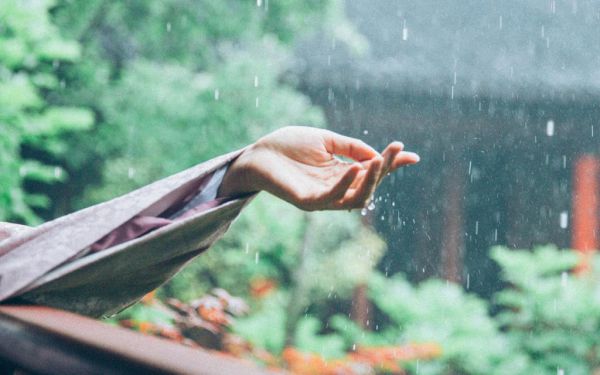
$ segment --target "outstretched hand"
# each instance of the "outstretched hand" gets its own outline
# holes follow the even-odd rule
[[[349,209],[364,207],[383,177],[400,167],[417,163],[420,157],[415,153],[403,151],[403,143],[393,142],[380,154],[364,142],[323,129],[293,126],[280,129],[264,137],[248,148],[233,162],[225,176],[219,191],[219,196],[234,196],[264,190],[289,202],[304,210]],[[340,156],[354,161],[345,161],[335,156]]]

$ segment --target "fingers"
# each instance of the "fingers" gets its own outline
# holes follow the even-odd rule
[[[344,175],[336,184],[328,194],[326,194],[325,199],[328,201],[334,201],[343,198],[345,194],[349,188],[355,180],[362,168],[361,164],[353,164]]]
[[[382,172],[379,178],[379,182],[390,172],[397,155],[402,152],[404,147],[403,143],[395,141],[388,145],[382,154],[383,158],[384,158]]]
[[[382,153],[382,155],[384,158],[384,170],[389,169],[396,155],[400,153],[404,148],[404,144],[403,143],[398,141],[394,141],[388,145]]]
[[[393,161],[391,166],[390,171],[392,171],[400,167],[404,166],[418,163],[420,160],[420,156],[413,152],[409,152],[403,151],[396,155],[396,156]]]
[[[333,132],[327,131],[324,138],[326,150],[332,154],[340,155],[351,158],[357,161],[363,161],[371,159],[379,155],[379,153],[362,141],[351,137],[343,136]]]
[[[383,158],[379,156],[373,159],[368,168],[364,177],[358,186],[354,189],[348,190],[342,199],[334,203],[334,208],[342,209],[357,208],[363,207],[376,188],[383,166]]]

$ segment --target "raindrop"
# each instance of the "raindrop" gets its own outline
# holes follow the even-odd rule
[[[468,174],[469,175],[471,175],[472,167],[472,161],[469,161]]]
[[[220,96],[220,93],[218,89],[215,89],[214,92],[214,98],[215,100],[219,100]]]
[[[366,216],[368,212],[369,211],[365,208],[362,208],[361,210],[361,214],[362,216]]]
[[[375,208],[375,204],[373,200],[371,200],[368,205],[367,207],[369,211],[373,211]]]
[[[546,128],[546,132],[547,136],[552,136],[554,135],[555,125],[554,120],[551,119],[547,121]]]
[[[364,135],[368,135],[368,133],[369,133],[367,129],[366,128],[363,132]]]
[[[256,3],[257,7],[261,7],[262,3],[262,0],[256,0]]]
[[[255,75],[254,78],[254,86],[256,89],[259,85],[259,79],[257,75]]]
[[[255,264],[258,264],[260,256],[258,251],[257,253],[256,251],[255,256]]]
[[[496,227],[494,234],[494,241],[497,242],[498,238],[498,230]]]
[[[62,169],[58,166],[54,168],[54,177],[58,179],[59,178],[62,176]]]
[[[502,30],[503,28],[503,17],[501,16],[499,16],[499,29]]]
[[[248,254],[249,252],[249,243],[247,243],[245,247],[245,253]]]
[[[475,223],[475,235],[478,235],[479,223],[477,220]]]
[[[133,167],[129,167],[128,170],[128,178],[131,179],[134,177],[135,173],[135,169]]]
[[[258,108],[260,104],[259,97],[256,97],[255,102],[255,107]]]
[[[170,22],[167,22],[166,25],[166,30],[167,32],[171,32],[171,29],[172,27]]]
[[[402,40],[405,41],[408,39],[408,28],[406,27],[406,23],[404,20],[404,25],[402,31]]]
[[[568,273],[564,271],[561,274],[561,285],[562,287],[566,287],[568,282]]]
[[[564,369],[560,368],[557,368],[557,375],[565,375]]]
[[[470,287],[470,275],[471,274],[467,273],[466,284],[466,289],[469,289]]]
[[[565,229],[568,227],[568,215],[567,211],[564,211],[560,213],[560,228]]]

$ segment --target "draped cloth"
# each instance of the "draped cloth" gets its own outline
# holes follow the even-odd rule
[[[189,261],[212,245],[221,236],[253,196],[242,197],[228,200],[220,199],[190,207],[190,201],[200,193],[210,175],[226,166],[240,154],[240,150],[213,159],[109,201],[69,214],[28,230],[19,230],[7,239],[0,238],[0,302],[16,300],[60,308],[91,316],[110,315],[128,306],[169,279]]]

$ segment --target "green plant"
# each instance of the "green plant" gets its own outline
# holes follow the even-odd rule
[[[460,286],[440,280],[428,280],[415,287],[410,284],[401,276],[386,278],[381,275],[375,275],[369,284],[371,297],[376,305],[393,323],[383,328],[388,337],[394,335],[397,342],[434,342],[442,346],[442,356],[437,360],[420,364],[420,372],[425,373],[446,373],[490,374],[519,373],[527,364],[526,358],[514,351],[507,340],[499,331],[496,324],[488,314],[487,302],[464,292]]]
[[[492,249],[492,258],[501,265],[503,278],[510,285],[495,296],[496,303],[503,308],[497,319],[513,345],[521,352],[525,353],[531,361],[530,373],[556,373],[557,369],[561,370],[566,374],[589,374],[600,368],[600,338],[597,334],[600,330],[600,300],[599,257],[595,255],[595,267],[591,273],[576,276],[571,273],[579,258],[575,252],[559,250],[552,246],[543,246],[530,251],[515,250],[499,247]]]
[[[55,105],[48,99],[52,93],[60,92],[65,84],[58,79],[56,71],[60,65],[76,62],[79,58],[80,48],[76,42],[62,38],[57,28],[52,23],[48,14],[53,1],[23,2],[16,0],[5,0],[0,3],[0,81],[0,149],[0,220],[16,220],[31,224],[41,222],[36,210],[47,208],[51,202],[43,190],[50,185],[66,179],[66,171],[61,167],[68,155],[66,137],[71,133],[90,129],[94,121],[92,113],[84,108]],[[36,189],[26,189],[25,182],[43,187]]]

